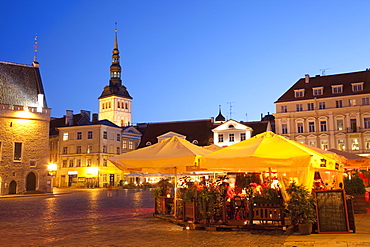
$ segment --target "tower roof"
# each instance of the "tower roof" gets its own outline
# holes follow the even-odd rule
[[[126,87],[122,85],[121,74],[121,68],[119,59],[120,59],[118,47],[118,30],[116,29],[115,28],[114,45],[112,53],[112,63],[110,67],[110,77],[109,86],[104,87],[104,89],[99,99],[112,96],[117,96],[129,99],[132,99]]]
[[[217,117],[215,119],[216,122],[224,122],[226,120],[224,116],[222,115],[221,110],[221,104],[219,107],[219,113]]]

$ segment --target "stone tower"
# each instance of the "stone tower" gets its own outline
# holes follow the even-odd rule
[[[110,67],[110,77],[109,86],[105,86],[103,91],[99,98],[99,120],[103,120],[106,119],[114,123],[119,126],[128,126],[132,124],[132,118],[131,114],[132,106],[132,98],[128,92],[125,86],[122,85],[121,74],[121,68],[119,60],[120,59],[118,47],[117,28],[115,31],[114,44],[114,48],[112,54],[112,63]]]

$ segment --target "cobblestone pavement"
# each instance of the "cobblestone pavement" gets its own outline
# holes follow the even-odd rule
[[[106,191],[102,189],[94,189],[90,190],[57,190],[60,194],[13,198],[0,198],[0,246],[225,246],[229,245],[242,246],[282,246],[286,237],[279,232],[252,232],[242,231],[224,232],[185,230],[180,226],[152,217],[154,203],[149,190],[117,190],[113,193],[113,197],[107,197]]]
[[[308,241],[303,242],[295,241],[286,242],[288,236],[279,231],[212,231],[184,230],[180,226],[152,217],[154,202],[149,190],[117,190],[113,192],[113,197],[107,197],[106,191],[102,189],[70,190],[57,190],[55,195],[44,195],[40,196],[0,198],[0,246],[130,246],[259,246],[263,247],[286,246],[323,246],[320,242]],[[344,242],[334,246],[365,246],[363,245],[348,245]]]

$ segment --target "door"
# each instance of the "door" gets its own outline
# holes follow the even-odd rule
[[[110,174],[110,186],[114,186],[114,174]]]
[[[36,189],[36,175],[32,172],[27,175],[26,186],[26,191],[35,191]]]
[[[16,190],[17,184],[14,180],[10,182],[9,187],[9,194],[16,194]]]

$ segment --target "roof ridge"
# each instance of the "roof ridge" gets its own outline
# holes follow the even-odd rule
[[[33,65],[23,64],[11,62],[4,61],[0,61],[0,63],[12,65],[22,66],[26,67],[30,67],[34,68],[34,66]]]

